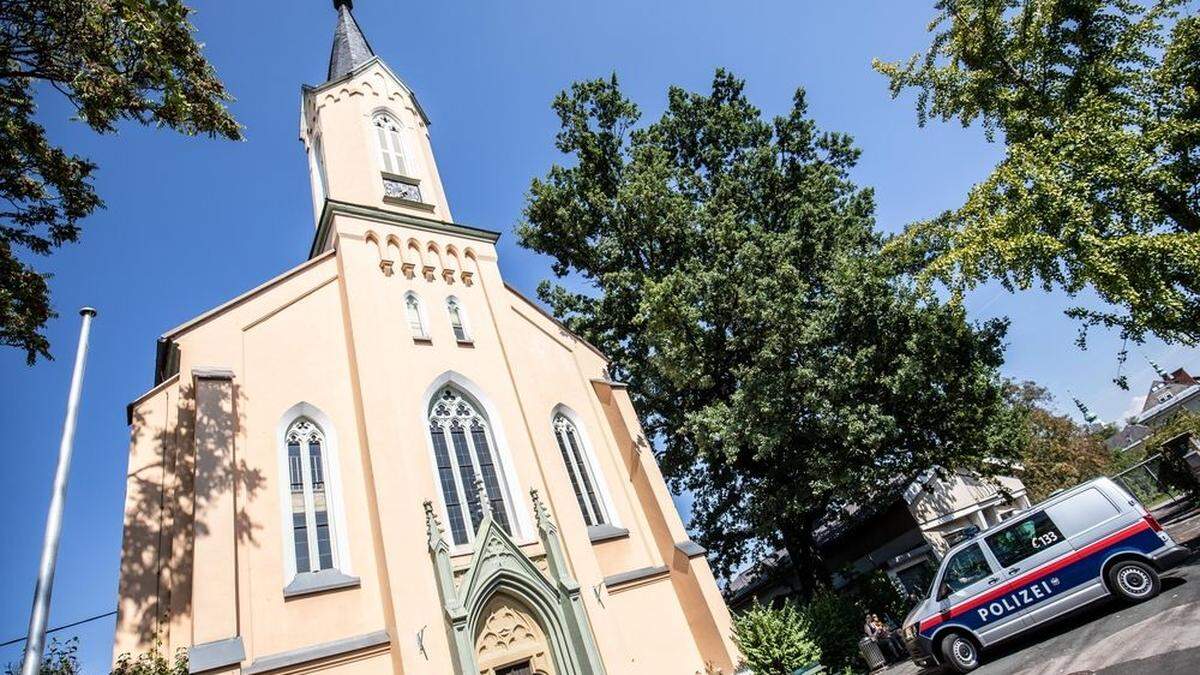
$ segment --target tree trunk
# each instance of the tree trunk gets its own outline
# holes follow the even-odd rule
[[[1167,216],[1171,218],[1181,229],[1189,233],[1195,233],[1200,232],[1200,216],[1190,209],[1187,204],[1178,198],[1159,188],[1154,188],[1153,192],[1161,208]]]
[[[809,600],[817,590],[828,587],[830,583],[830,573],[817,548],[813,532],[818,517],[813,514],[807,514],[793,522],[786,523],[781,529],[784,546],[788,554],[790,565],[796,580],[796,591],[804,601]]]

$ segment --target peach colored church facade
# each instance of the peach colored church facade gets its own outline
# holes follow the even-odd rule
[[[427,119],[411,91],[371,50],[344,0],[340,1],[328,82],[302,90],[301,136],[310,160],[317,227],[309,260],[160,338],[154,388],[129,405],[131,444],[115,654],[188,648],[192,673],[354,673],[523,675],[732,673],[737,660],[728,612],[700,547],[689,540],[622,383],[608,380],[606,358],[505,284],[497,264],[496,233],[453,223],[432,152]]]

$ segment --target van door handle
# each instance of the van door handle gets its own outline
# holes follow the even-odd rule
[[[990,579],[989,579],[987,583],[988,587],[994,585],[998,583],[999,579],[998,577],[994,577]]]
[[[1022,568],[1018,567],[1013,567],[1009,569],[1008,568],[1007,572],[1010,576],[1014,575],[1020,572]]]

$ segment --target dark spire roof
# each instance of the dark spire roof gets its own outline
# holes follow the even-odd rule
[[[373,57],[374,53],[352,14],[352,0],[334,0],[333,4],[338,14],[338,21],[335,31],[328,72],[328,80],[334,80],[346,75]]]

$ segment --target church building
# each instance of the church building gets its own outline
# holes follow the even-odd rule
[[[325,83],[301,88],[300,134],[311,174],[315,227],[308,259],[267,282],[165,333],[159,338],[153,388],[128,406],[131,440],[114,655],[187,650],[191,673],[308,673],[424,675],[657,675],[733,673],[738,658],[727,610],[701,547],[688,538],[623,383],[611,381],[605,356],[505,283],[496,257],[498,233],[454,222],[430,141],[430,121],[411,89],[375,54],[353,16],[351,0],[334,0],[336,29]]]

